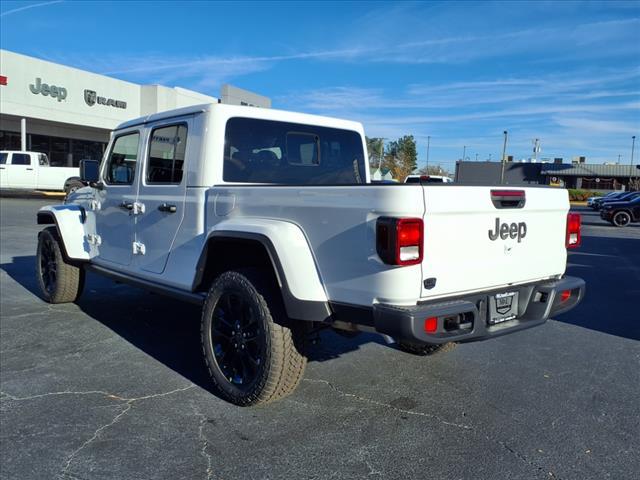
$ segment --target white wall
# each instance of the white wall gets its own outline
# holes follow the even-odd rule
[[[216,98],[183,89],[155,85],[143,86],[22,55],[4,50],[0,50],[0,75],[7,77],[7,84],[0,86],[0,114],[110,130],[122,122],[144,115],[174,108],[203,103],[217,102]],[[85,90],[92,90],[99,96],[127,103],[125,109],[97,103],[89,105],[85,99]],[[36,78],[40,78],[42,83],[57,87],[57,92],[66,92],[66,96],[59,94],[55,97],[32,92],[30,85],[36,88]]]

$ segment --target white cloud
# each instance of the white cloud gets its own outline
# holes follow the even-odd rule
[[[13,14],[21,12],[29,9],[42,7],[60,3],[63,3],[64,0],[55,0],[53,1],[45,2],[41,3],[28,5],[16,8],[0,13],[0,17],[4,17]]]

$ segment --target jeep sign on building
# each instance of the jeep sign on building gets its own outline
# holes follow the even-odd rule
[[[46,153],[54,166],[77,166],[79,161],[85,158],[100,159],[112,129],[122,122],[140,116],[180,107],[218,101],[212,97],[178,87],[172,88],[156,85],[140,85],[22,55],[0,49],[0,150],[28,150]]]

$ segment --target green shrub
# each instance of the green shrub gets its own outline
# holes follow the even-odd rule
[[[599,192],[589,191],[591,190],[573,189],[569,189],[569,197],[571,201],[586,201],[589,197],[598,196],[602,196],[603,194]]]

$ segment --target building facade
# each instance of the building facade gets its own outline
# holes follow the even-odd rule
[[[52,165],[63,166],[77,166],[81,159],[101,159],[111,131],[119,124],[130,119],[175,108],[205,103],[218,102],[217,98],[177,87],[173,88],[157,85],[140,85],[3,50],[0,50],[0,150],[25,150],[46,153]]]
[[[531,163],[505,162],[505,184],[514,185],[530,185],[534,184],[600,191],[625,190],[636,189],[638,180],[640,176],[640,165],[622,165],[575,163],[570,164],[562,163]],[[500,162],[466,162],[458,161],[456,165],[456,182],[471,185],[495,185],[500,184],[502,166]]]

